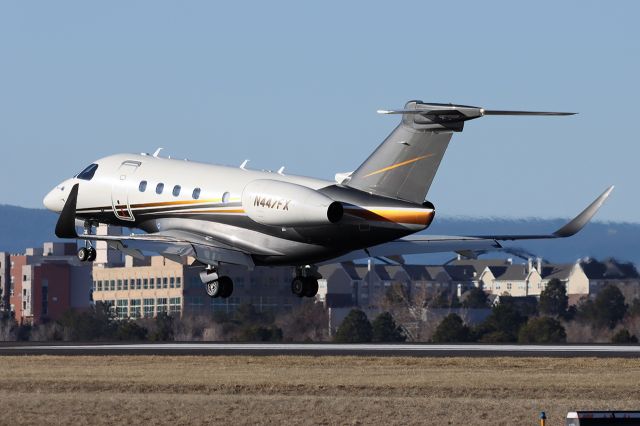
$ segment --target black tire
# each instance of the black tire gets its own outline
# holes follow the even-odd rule
[[[92,262],[96,260],[97,254],[96,249],[92,247],[88,248],[89,254],[87,261]]]
[[[312,277],[306,277],[304,278],[305,284],[305,291],[304,296],[312,298],[313,297],[315,297],[318,291],[318,280]]]
[[[305,295],[307,286],[305,283],[304,279],[301,277],[297,277],[292,280],[291,287],[291,289],[293,294],[299,297],[303,297]]]
[[[233,282],[231,278],[227,276],[223,276],[218,279],[218,280],[220,284],[220,293],[219,297],[223,298],[227,298],[231,296],[233,292]]]
[[[219,280],[214,280],[207,283],[205,283],[205,290],[208,296],[212,298],[216,298],[220,296],[221,292],[221,286],[219,282]]]
[[[85,247],[83,247],[78,250],[77,255],[78,259],[82,262],[88,261],[90,254],[89,250]]]

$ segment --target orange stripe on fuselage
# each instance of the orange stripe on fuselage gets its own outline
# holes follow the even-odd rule
[[[221,199],[205,199],[203,200],[187,200],[164,202],[159,202],[139,204],[132,204],[130,208],[136,208],[157,207],[168,206],[183,205],[181,204],[188,205],[199,204],[216,203],[221,202]]]

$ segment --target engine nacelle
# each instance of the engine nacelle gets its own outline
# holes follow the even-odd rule
[[[266,179],[251,181],[244,189],[241,200],[243,208],[248,217],[260,224],[286,227],[324,225],[339,222],[343,216],[343,208],[342,204],[310,188],[296,184]]]

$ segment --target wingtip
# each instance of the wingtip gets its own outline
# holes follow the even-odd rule
[[[572,236],[581,231],[587,223],[589,223],[608,198],[613,190],[615,186],[611,185],[587,207],[582,212],[569,222],[552,234],[556,237],[563,238]]]

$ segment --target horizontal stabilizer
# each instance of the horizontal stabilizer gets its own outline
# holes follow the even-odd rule
[[[470,120],[490,115],[501,116],[564,116],[573,115],[576,113],[569,112],[529,111],[501,110],[492,110],[479,107],[463,105],[432,103],[424,103],[420,101],[415,101],[408,104],[415,107],[396,110],[378,110],[377,112],[381,114],[401,114],[405,117],[402,119],[411,122],[417,129],[426,130],[439,130],[462,131],[464,122]]]

